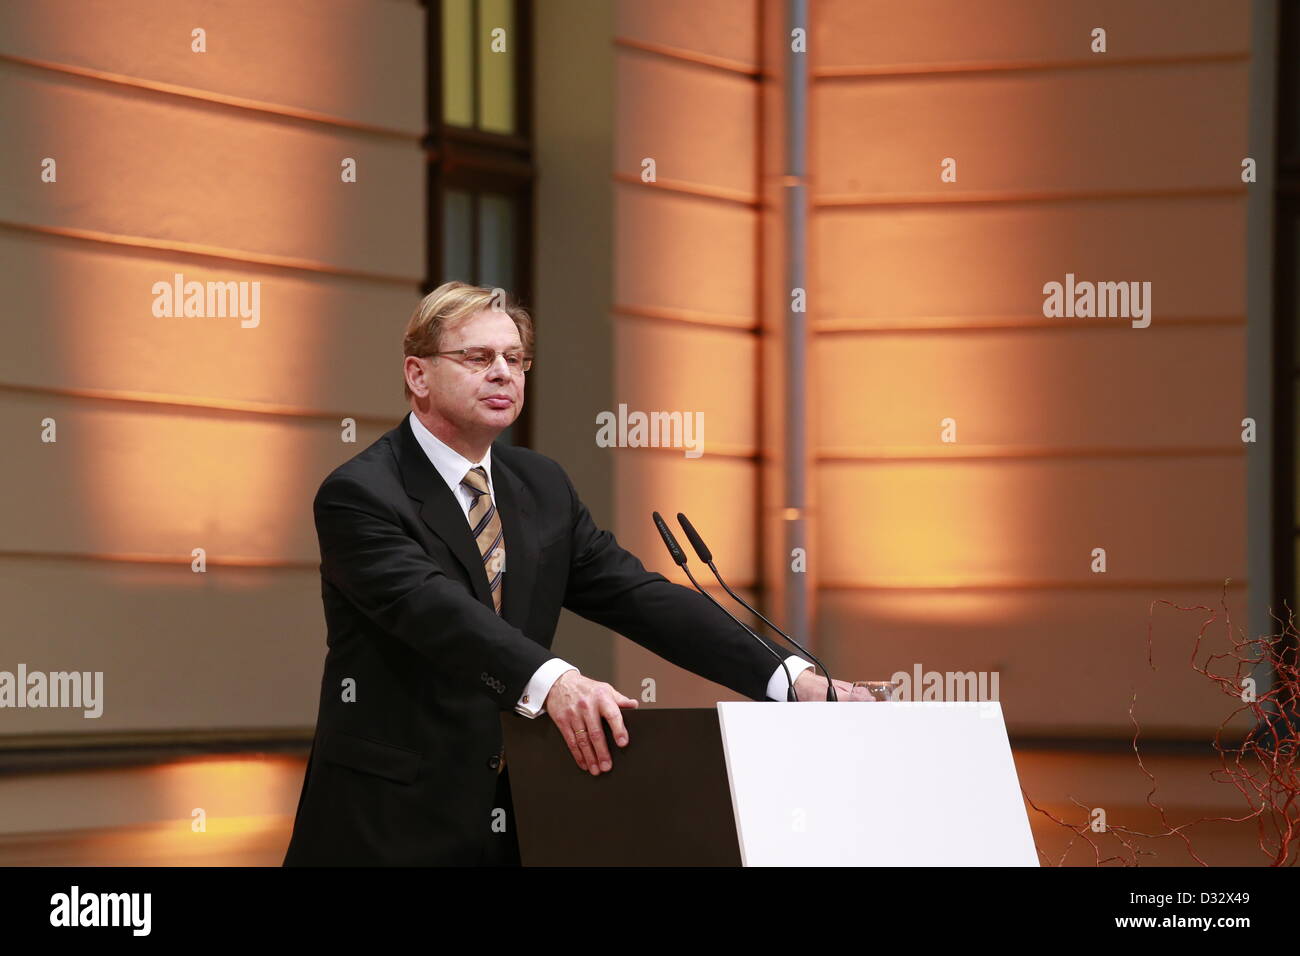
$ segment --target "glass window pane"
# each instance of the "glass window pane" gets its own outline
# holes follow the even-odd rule
[[[514,219],[514,205],[509,197],[498,195],[484,194],[479,197],[479,284],[491,287],[500,287],[514,294],[515,271],[514,256],[516,229]]]
[[[515,80],[517,57],[513,0],[480,0],[479,76],[480,128],[493,132],[512,133],[516,130]]]
[[[472,283],[475,278],[471,275],[472,229],[472,206],[470,193],[446,190],[443,199],[443,240],[442,283],[456,279]]]
[[[442,74],[444,123],[468,127],[474,124],[472,61],[473,52],[471,0],[442,0]]]

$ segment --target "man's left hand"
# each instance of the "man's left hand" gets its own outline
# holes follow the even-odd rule
[[[797,701],[827,701],[827,679],[815,673],[815,668],[806,668],[794,682]],[[854,687],[852,683],[836,679],[834,683],[837,698],[839,702],[858,701],[876,701],[866,687]]]

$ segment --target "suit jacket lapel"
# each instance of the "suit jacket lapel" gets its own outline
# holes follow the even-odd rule
[[[399,465],[404,485],[409,496],[421,502],[419,513],[426,526],[449,547],[468,575],[477,599],[492,607],[491,594],[481,556],[459,502],[428,459],[414,435],[408,418],[404,417],[398,428]]]
[[[398,427],[399,466],[408,496],[421,502],[419,513],[426,526],[448,546],[469,576],[475,596],[490,609],[493,605],[489,584],[479,550],[460,504],[427,458],[414,435],[407,416]],[[493,455],[492,476],[494,498],[502,523],[506,553],[502,618],[522,630],[526,620],[529,600],[535,580],[539,548],[534,524],[535,502],[525,485],[503,461],[501,455]]]
[[[506,553],[502,615],[506,621],[522,630],[526,621],[529,601],[535,580],[539,551],[535,521],[535,503],[531,494],[523,483],[498,455],[493,454],[492,481],[495,501],[502,523]]]

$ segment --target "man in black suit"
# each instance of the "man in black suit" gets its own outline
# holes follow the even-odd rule
[[[595,524],[560,465],[535,451],[491,443],[519,415],[532,351],[532,323],[524,310],[484,289],[451,281],[428,295],[414,311],[404,339],[405,392],[413,410],[401,423],[325,478],[314,501],[328,646],[316,730],[285,865],[481,865],[519,862],[499,714],[511,709],[528,718],[544,712],[556,723],[578,767],[595,775],[612,767],[604,723],[620,747],[629,741],[620,710],[638,705],[606,683],[590,679],[549,651],[562,606],[618,632],[682,667],[756,700],[786,698],[786,672],[779,662],[702,596],[651,571]],[[785,658],[799,700],[825,699],[826,681],[799,657]],[[836,680],[841,700],[865,699],[865,690]],[[505,830],[491,825],[505,811]]]

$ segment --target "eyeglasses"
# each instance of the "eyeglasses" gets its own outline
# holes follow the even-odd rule
[[[462,364],[474,372],[479,373],[484,371],[494,364],[498,354],[503,356],[511,372],[526,372],[532,367],[533,357],[530,353],[516,350],[498,352],[497,350],[485,347],[471,347],[459,349],[429,353],[433,356],[450,355],[460,355]]]

